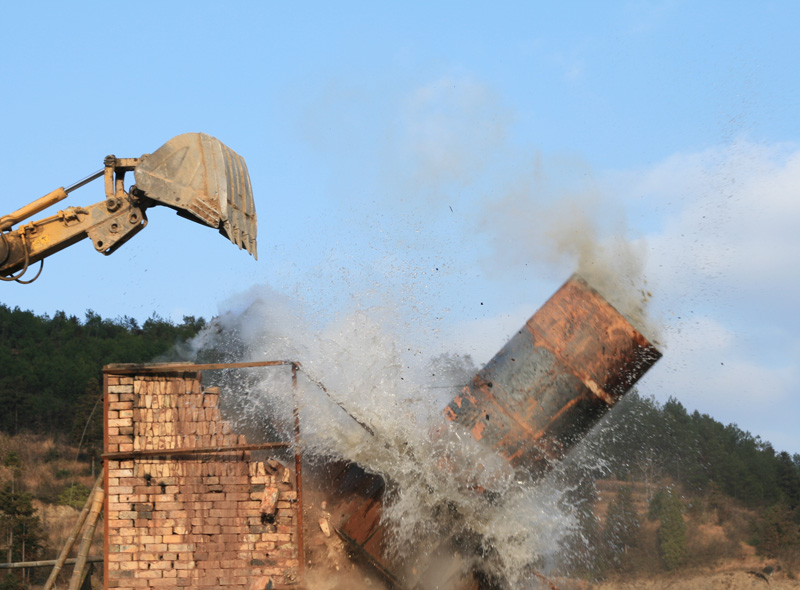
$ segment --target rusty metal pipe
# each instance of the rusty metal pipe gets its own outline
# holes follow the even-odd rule
[[[514,467],[522,467],[535,478],[564,456],[661,356],[660,352],[609,303],[580,276],[573,275],[528,321],[445,409],[446,418],[469,429],[475,439],[491,446]]]
[[[298,574],[300,582],[303,583],[304,579],[305,563],[304,536],[303,513],[303,499],[301,443],[301,436],[297,388],[298,384],[297,374],[299,363],[292,363],[291,368],[293,399],[294,436],[295,444],[295,485],[297,505],[296,529],[298,556],[299,561],[298,566]]]

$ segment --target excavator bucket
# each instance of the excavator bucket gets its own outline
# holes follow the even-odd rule
[[[200,133],[186,133],[173,138],[153,153],[143,156],[134,171],[137,189],[157,203],[175,209],[180,215],[215,228],[237,245],[257,258],[257,221],[249,175],[243,158],[214,137]]]

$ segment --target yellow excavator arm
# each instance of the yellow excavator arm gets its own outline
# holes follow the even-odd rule
[[[257,221],[249,175],[243,158],[215,138],[199,133],[188,133],[173,138],[155,152],[138,158],[105,157],[103,169],[67,188],[60,188],[14,212],[0,218],[0,280],[29,283],[36,279],[21,280],[31,265],[89,236],[97,252],[108,256],[147,225],[146,209],[161,204],[176,210],[180,216],[215,228],[240,248],[257,257]],[[65,199],[69,193],[101,176],[105,178],[105,200],[87,207],[69,207],[50,217],[12,228],[37,213]],[[125,173],[134,171],[136,183],[126,191],[124,185]]]

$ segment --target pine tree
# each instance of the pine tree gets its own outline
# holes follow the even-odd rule
[[[759,551],[770,557],[779,557],[784,553],[797,550],[800,545],[800,527],[794,519],[794,512],[786,502],[779,502],[766,510],[760,533]]]
[[[776,458],[777,484],[779,487],[784,500],[790,509],[794,510],[800,507],[800,470],[797,469],[790,455],[786,452],[781,452]]]
[[[633,499],[633,491],[631,486],[625,486],[620,488],[616,496],[609,506],[602,535],[607,563],[613,567],[622,568],[627,564],[627,556],[628,550],[638,546],[641,525]]]
[[[14,491],[11,483],[7,483],[0,491],[0,521],[4,533],[3,538],[8,544],[7,551],[7,558],[9,562],[35,560],[44,546],[44,535],[36,509],[32,506],[32,494]]]
[[[684,562],[686,555],[686,546],[687,536],[686,524],[683,517],[683,505],[677,494],[672,489],[666,489],[656,494],[651,502],[649,516],[656,516],[660,521],[660,526],[657,535],[660,556],[666,568],[671,571],[677,570]]]

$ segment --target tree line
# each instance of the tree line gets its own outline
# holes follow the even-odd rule
[[[741,541],[754,546],[760,554],[784,564],[795,576],[800,565],[800,455],[777,450],[769,443],[732,424],[724,425],[707,414],[689,411],[674,397],[662,404],[635,391],[628,394],[586,439],[578,453],[566,462],[562,475],[568,484],[565,502],[572,507],[577,523],[565,541],[566,570],[595,578],[614,572],[647,572],[659,567],[668,572],[690,565],[704,565],[737,552]],[[724,539],[704,544],[697,523],[719,526],[725,533]],[[601,492],[597,486],[604,481],[617,485],[615,492]],[[606,513],[600,516],[597,508],[603,495],[608,503]]]
[[[617,405],[598,430],[594,442],[595,452],[605,460],[605,469],[618,480],[639,480],[647,484],[668,478],[688,493],[703,493],[715,489],[751,508],[764,508],[783,501],[792,511],[800,506],[800,455],[774,449],[771,443],[742,430],[735,424],[724,425],[708,415],[695,411],[691,413],[676,399],[671,398],[663,404],[632,392]]]
[[[621,487],[601,521],[595,512],[598,480],[613,480],[645,488],[646,519],[659,523],[656,543],[664,569],[678,569],[686,558],[687,534],[680,515],[703,504],[714,509],[722,522],[731,501],[758,514],[747,539],[766,555],[800,554],[800,455],[774,449],[772,445],[732,424],[724,425],[707,414],[689,411],[675,398],[662,404],[631,391],[585,440],[576,456],[565,462],[564,477],[572,481],[565,499],[575,507],[579,525],[573,537],[571,568],[594,572],[624,568],[641,548],[641,513],[633,505],[633,493]],[[187,360],[182,345],[207,325],[205,319],[187,316],[178,324],[154,315],[141,324],[127,315],[110,321],[89,310],[83,319],[57,311],[53,317],[0,305],[0,431],[11,435],[24,431],[65,435],[98,454],[102,440],[101,371],[106,363]],[[3,516],[14,513],[25,523],[30,515],[22,493],[5,485],[0,492]],[[603,551],[582,551],[587,542]],[[26,533],[21,528],[16,537],[22,541]],[[36,543],[32,537],[27,544],[31,550]],[[25,531],[36,531],[27,523]]]
[[[187,360],[180,346],[206,326],[206,319],[186,315],[178,325],[154,314],[141,325],[132,317],[105,319],[89,309],[82,320],[59,311],[51,317],[0,305],[0,431],[12,434],[25,431],[74,435],[83,431],[88,415],[100,398],[101,369],[105,364]],[[609,414],[589,438],[590,453],[602,459],[604,473],[598,475],[624,480],[635,479],[647,483],[667,476],[687,490],[704,491],[712,486],[750,507],[766,507],[781,501],[794,511],[800,504],[800,455],[775,450],[769,442],[742,430],[734,424],[724,425],[707,414],[691,413],[675,398],[663,404],[634,392],[628,394]]]
[[[140,325],[136,319],[126,316],[115,319],[105,319],[89,309],[83,319],[58,311],[51,317],[0,304],[0,431],[11,434],[26,431],[71,435],[83,432],[88,417],[100,398],[103,366],[112,363],[138,363],[159,360],[179,360],[176,346],[198,333],[206,324],[205,319],[186,316],[177,324],[154,314]]]

